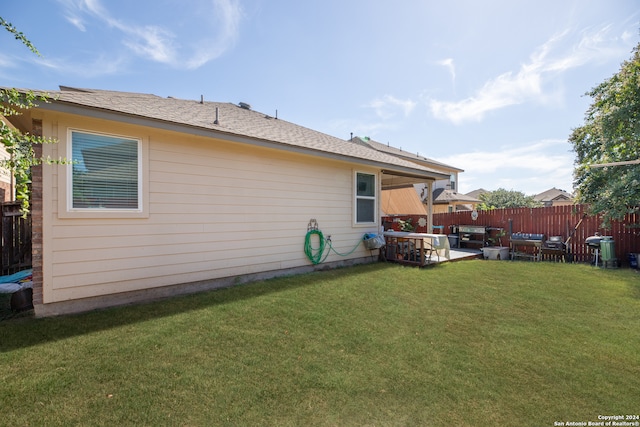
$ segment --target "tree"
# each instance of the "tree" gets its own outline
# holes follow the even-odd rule
[[[576,197],[579,202],[589,204],[591,213],[602,213],[605,226],[612,220],[622,219],[627,213],[637,212],[640,202],[640,165],[636,163],[598,167],[593,165],[605,163],[627,162],[640,159],[640,44],[633,49],[631,59],[623,62],[619,72],[587,93],[593,100],[585,115],[585,124],[572,131],[569,140],[576,155],[574,175],[574,184],[576,191]]]
[[[39,52],[36,48],[26,37],[23,33],[18,31],[11,23],[7,22],[4,18],[0,17],[0,26],[4,27],[7,31],[14,35],[15,39],[22,43],[32,51],[36,55],[40,56]]]
[[[25,93],[14,89],[0,89],[0,115],[4,118],[0,122],[0,141],[11,158],[0,161],[0,166],[8,170],[15,180],[16,200],[20,201],[23,215],[28,214],[30,207],[30,201],[31,167],[43,163],[44,159],[36,157],[33,147],[35,144],[50,143],[55,141],[26,133],[26,135],[6,122],[5,118],[20,115],[24,110],[34,107],[38,101],[48,102],[47,94],[36,94],[31,91]],[[40,56],[39,52],[29,40],[10,23],[0,17],[0,25],[13,35],[15,39],[21,42],[35,54]],[[57,161],[45,160],[50,163],[63,163],[62,159]]]
[[[510,191],[500,188],[498,190],[481,194],[479,199],[483,202],[477,207],[481,210],[487,210],[503,208],[535,207],[541,206],[540,202],[536,201],[532,196],[525,196],[522,192],[510,190]]]

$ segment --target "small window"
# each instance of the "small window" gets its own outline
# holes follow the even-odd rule
[[[360,173],[356,173],[356,223],[376,223],[376,176],[372,174]]]
[[[75,131],[71,131],[71,153],[72,157],[71,192],[70,208],[75,210],[96,209],[127,210],[139,210],[141,205],[140,197],[141,193],[140,164],[141,141],[136,139]]]

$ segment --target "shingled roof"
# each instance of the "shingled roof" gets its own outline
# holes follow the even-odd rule
[[[433,191],[433,204],[447,204],[456,202],[467,203],[479,203],[482,201],[473,197],[463,194],[461,194],[449,189],[440,188]]]
[[[560,189],[554,187],[548,190],[537,195],[533,196],[535,200],[542,202],[565,201],[569,201],[573,199],[572,194]]]
[[[351,139],[352,142],[372,148],[379,151],[399,157],[428,166],[430,165],[447,169],[453,171],[460,172],[464,172],[464,170],[455,167],[420,155],[419,153],[412,153],[402,149],[392,146],[389,144],[385,144],[375,141],[368,137],[360,137],[356,136]]]
[[[235,140],[239,142],[251,143],[283,149],[291,149],[307,153],[352,160],[388,169],[390,173],[403,173],[422,178],[442,179],[448,177],[438,171],[381,151],[322,133],[250,109],[249,105],[179,99],[148,94],[89,89],[83,89],[61,86],[59,91],[40,91],[51,97],[51,103],[41,104],[39,108],[59,111],[145,125],[215,137]]]

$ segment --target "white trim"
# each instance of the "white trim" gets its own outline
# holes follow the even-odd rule
[[[148,178],[148,167],[146,166],[148,161],[148,141],[140,137],[71,127],[69,127],[66,132],[67,136],[67,140],[65,145],[66,157],[69,161],[73,161],[72,154],[73,156],[72,145],[74,132],[136,141],[137,145],[138,179],[137,203],[138,207],[134,209],[100,208],[73,208],[73,164],[64,165],[65,173],[65,194],[60,196],[61,202],[60,207],[65,209],[59,209],[59,217],[64,218],[135,218],[139,217],[146,218],[149,216],[148,207],[148,196],[144,194],[147,187],[146,182]]]
[[[378,211],[380,191],[380,178],[379,173],[369,171],[357,170],[353,170],[353,225],[357,227],[367,227],[376,226],[378,222],[377,216],[379,211]],[[359,199],[368,200],[374,200],[373,213],[373,221],[369,222],[358,222],[358,214],[357,203]],[[358,183],[358,174],[374,176],[374,196],[359,196],[357,187]]]

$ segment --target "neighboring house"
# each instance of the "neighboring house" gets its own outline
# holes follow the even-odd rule
[[[479,200],[481,199],[481,195],[491,193],[491,192],[482,188],[480,188],[467,193],[465,194],[468,196],[474,199],[478,199]]]
[[[435,190],[433,195],[434,199],[433,202],[434,206],[433,213],[447,213],[463,211],[470,211],[476,208],[476,206],[482,201],[464,194],[461,194],[451,190],[441,188]]]
[[[386,202],[387,209],[386,214],[392,215],[426,214],[429,210],[430,204],[432,213],[447,212],[447,208],[442,209],[435,200],[444,190],[449,194],[456,194],[459,175],[463,170],[423,156],[418,153],[414,154],[392,146],[375,141],[368,137],[352,137],[350,141],[364,146],[372,148],[381,152],[390,154],[448,175],[446,179],[437,180],[431,183],[427,182],[402,186],[399,182],[395,188],[390,188],[383,190],[383,198]],[[407,188],[412,187],[423,207],[416,206],[416,199]],[[452,206],[459,206],[461,210],[462,204]]]
[[[450,178],[448,174],[387,153],[337,138],[249,109],[247,104],[218,103],[158,97],[153,95],[61,87],[61,91],[49,92],[52,100],[11,119],[13,124],[22,131],[57,139],[58,143],[35,147],[46,157],[71,159],[74,164],[37,166],[33,171],[33,295],[37,317],[81,311],[222,287],[285,274],[299,273],[321,268],[365,262],[374,259],[361,242],[364,234],[381,230],[381,190],[396,184],[422,184]],[[315,220],[324,234],[329,235],[336,251],[347,255],[330,254],[323,265],[315,266],[305,254],[305,238]]]
[[[554,206],[559,206],[572,205],[574,202],[573,195],[563,190],[558,189],[554,187],[553,188],[541,193],[534,196],[534,200],[541,202],[545,207]]]

